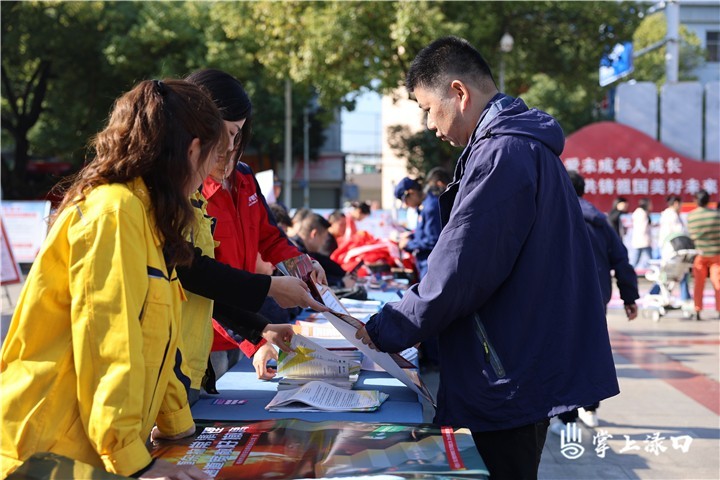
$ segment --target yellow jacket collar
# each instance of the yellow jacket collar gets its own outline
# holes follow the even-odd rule
[[[149,192],[149,190],[141,176],[127,182],[128,188],[132,191],[134,195],[140,199],[144,206],[147,213],[147,216],[150,221],[154,242],[156,246],[161,246],[163,242],[162,237],[159,232],[156,225],[152,201]]]

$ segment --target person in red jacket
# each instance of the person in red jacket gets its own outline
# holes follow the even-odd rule
[[[202,192],[208,202],[207,213],[216,219],[213,237],[219,243],[215,249],[215,259],[233,267],[255,273],[258,255],[273,265],[302,254],[277,225],[252,171],[248,165],[239,161],[249,141],[251,130],[251,113],[252,107],[249,97],[238,80],[228,73],[213,69],[206,69],[195,72],[186,78],[190,82],[204,87],[220,110],[235,148],[229,154],[221,158],[203,183]],[[237,341],[216,323],[213,351],[237,349]],[[269,357],[276,356],[274,349],[263,349],[263,354],[254,360],[259,378],[270,378],[273,374],[265,367]],[[248,357],[253,356],[264,343],[253,344],[246,341],[239,346]],[[313,261],[316,282],[326,283],[325,273],[319,263]]]

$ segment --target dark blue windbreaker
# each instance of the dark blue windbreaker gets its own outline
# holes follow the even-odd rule
[[[606,216],[585,199],[579,198],[581,208],[588,231],[595,256],[597,271],[604,305],[610,301],[612,292],[611,275],[611,270],[615,271],[616,282],[622,299],[625,304],[633,304],[639,297],[637,283],[637,277],[634,269],[629,263],[627,250],[616,232],[608,221]]]
[[[416,258],[423,259],[427,258],[437,242],[442,228],[438,197],[432,192],[427,192],[420,211],[420,218],[411,238],[405,248],[406,251],[415,252]]]
[[[531,110],[518,98],[499,112],[487,125],[476,129],[458,161],[453,182],[439,199],[445,226],[429,259],[429,272],[420,283],[411,287],[400,302],[387,304],[366,326],[379,350],[396,352],[439,333],[441,360],[436,423],[486,431],[520,427],[619,393],[594,258],[578,200],[559,156],[565,143],[561,127],[552,117],[535,109]],[[482,322],[499,361],[493,366],[477,334],[474,312]]]

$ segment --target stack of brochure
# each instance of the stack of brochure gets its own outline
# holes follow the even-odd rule
[[[349,342],[333,325],[323,318],[322,322],[309,322],[300,320],[296,321],[295,328],[295,332],[305,337],[308,337],[318,345],[325,348],[334,354],[344,359],[359,362],[363,362],[363,356],[356,346]]]
[[[312,381],[299,388],[277,392],[277,394],[265,408],[269,411],[278,412],[305,412],[309,411],[326,412],[369,412],[377,410],[384,401],[388,398],[388,394],[379,391],[359,390],[349,390],[333,386],[321,381]]]
[[[278,390],[284,390],[298,387],[315,380],[321,380],[329,384],[340,388],[351,389],[357,380],[360,372],[360,362],[342,357],[324,348],[302,335],[297,334],[292,337],[290,346],[294,351],[290,353],[280,352],[278,360],[277,372],[279,377]]]

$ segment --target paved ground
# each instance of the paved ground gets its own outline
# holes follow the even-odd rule
[[[600,424],[596,429],[580,427],[582,454],[576,459],[568,458],[561,445],[561,438],[549,432],[540,469],[540,478],[544,480],[557,479],[637,479],[670,480],[720,479],[720,323],[706,289],[706,308],[702,322],[684,320],[680,311],[671,311],[658,322],[642,317],[628,323],[617,299],[610,303],[608,322],[622,394],[601,403],[598,413]],[[2,301],[2,336],[4,336],[12,306],[3,292]],[[19,286],[11,286],[8,290],[13,304],[17,299]],[[649,290],[650,285],[643,281],[641,285],[641,295]],[[436,385],[436,377],[427,376],[429,386]],[[608,447],[604,452],[598,445],[598,441]]]

